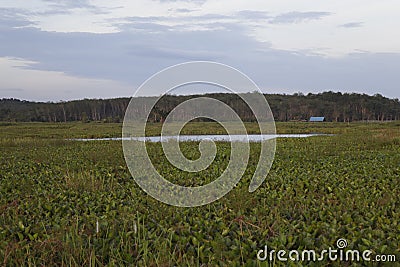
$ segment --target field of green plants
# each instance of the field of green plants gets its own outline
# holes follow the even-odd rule
[[[87,142],[67,140],[73,138],[120,137],[122,124],[92,123],[0,123],[0,265],[9,266],[310,266],[400,266],[400,122],[386,123],[277,123],[277,133],[331,133],[336,135],[306,138],[278,139],[274,164],[262,186],[253,193],[248,193],[248,186],[257,163],[259,143],[251,143],[251,156],[247,170],[236,188],[216,202],[197,208],[178,208],[158,202],[139,188],[131,176],[125,163],[120,141],[93,141]],[[257,252],[267,246],[271,249],[299,250],[310,249],[321,251],[330,247],[335,248],[339,237],[348,241],[347,249],[372,250],[374,254],[396,255],[397,263],[320,261],[314,262],[257,261]],[[172,182],[188,185],[204,184],[219,176],[229,161],[230,143],[217,143],[218,152],[214,163],[206,170],[198,174],[181,172],[170,165],[163,154],[161,144],[153,143],[148,145],[148,150],[159,172]],[[193,123],[184,129],[184,134],[218,133],[219,125],[211,123]],[[189,142],[181,145],[184,154],[192,158],[199,157],[197,143]],[[148,127],[148,135],[158,134],[161,125],[155,124]],[[247,127],[250,133],[257,133],[257,126],[249,123]]]

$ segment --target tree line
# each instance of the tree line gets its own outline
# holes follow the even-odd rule
[[[390,99],[378,94],[372,96],[364,94],[331,92],[305,95],[298,93],[292,95],[280,94],[264,94],[270,106],[276,121],[302,121],[307,120],[312,116],[323,116],[328,121],[342,122],[361,121],[377,121],[400,120],[400,99]],[[15,122],[62,122],[77,121],[88,122],[92,121],[113,122],[121,122],[124,117],[130,98],[117,98],[113,99],[88,99],[60,102],[36,102],[14,99],[0,99],[0,121]],[[159,122],[164,120],[172,109],[182,102],[201,95],[178,96],[172,95],[164,95],[152,110],[148,119],[149,122]],[[243,121],[255,121],[254,116],[249,108],[238,95],[232,94],[215,93],[202,95],[220,100],[227,104],[236,111]],[[146,108],[147,97],[143,97],[136,108],[138,112]]]

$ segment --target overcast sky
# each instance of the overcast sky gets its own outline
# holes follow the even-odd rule
[[[153,74],[168,66],[194,60],[210,60],[230,65],[249,75],[265,93],[280,93],[336,91],[374,94],[379,93],[391,98],[400,98],[400,2],[396,0],[346,0],[326,1],[304,0],[254,0],[125,0],[0,0],[0,98],[9,97],[41,101],[54,101],[87,98],[107,98],[133,95],[139,85]]]

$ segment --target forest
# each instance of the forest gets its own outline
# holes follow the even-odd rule
[[[341,122],[364,121],[383,121],[400,120],[400,99],[390,99],[379,94],[371,96],[366,94],[330,92],[305,95],[301,93],[296,93],[292,95],[282,94],[264,94],[270,106],[276,121],[306,121],[312,116],[325,116],[326,121]],[[92,121],[103,122],[122,122],[125,112],[131,98],[97,99],[88,99],[60,102],[37,102],[15,99],[8,99],[2,98],[0,102],[0,121],[9,122],[64,122],[77,121],[88,122]],[[181,103],[191,98],[199,97],[201,95],[164,95],[152,110],[148,119],[149,122],[159,122],[164,120],[172,109]],[[202,95],[220,100],[232,107],[239,115],[243,121],[254,121],[254,117],[247,106],[239,96],[234,94],[215,93]],[[142,97],[144,106],[148,97]],[[145,107],[138,106],[138,110]]]

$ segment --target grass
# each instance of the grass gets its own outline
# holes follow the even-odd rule
[[[395,254],[400,261],[400,122],[387,123],[277,123],[277,133],[334,133],[336,136],[322,136],[303,139],[278,139],[275,161],[267,178],[259,189],[252,194],[247,191],[250,180],[257,164],[257,142],[251,145],[252,152],[246,172],[236,188],[216,202],[197,208],[179,208],[166,205],[151,198],[137,186],[127,169],[122,152],[121,141],[79,142],[64,140],[70,138],[117,137],[121,135],[121,124],[85,123],[36,123],[0,124],[0,264],[7,266],[249,266],[287,265],[340,266],[381,266],[382,263],[348,262],[259,262],[255,254],[266,245],[272,249],[314,249],[318,251],[335,246],[337,238],[346,238],[349,249],[371,249],[376,254]],[[160,144],[150,144],[148,148],[157,169],[172,181],[189,185],[197,185],[209,182],[221,173],[229,160],[229,143],[218,143],[217,164],[198,174],[183,173],[171,166],[164,157]],[[199,123],[185,128],[184,133],[191,134],[209,133],[220,129],[216,123]],[[192,158],[198,157],[197,143],[190,142],[181,145],[185,155]],[[149,125],[148,135],[159,133],[160,125]],[[250,132],[258,132],[255,124],[246,124]],[[385,266],[397,266],[392,262]]]

